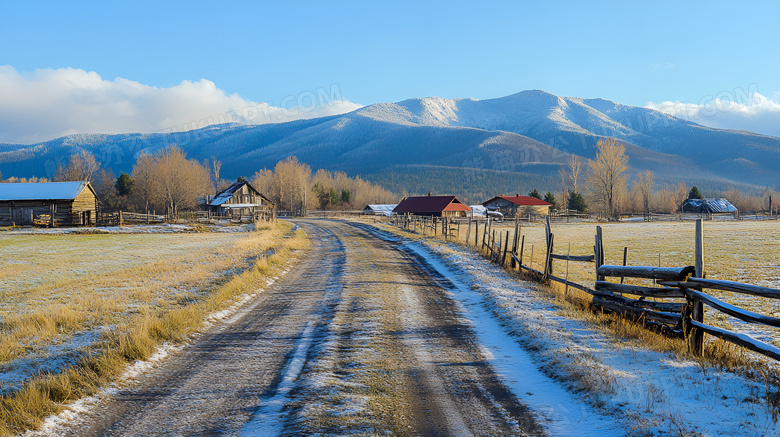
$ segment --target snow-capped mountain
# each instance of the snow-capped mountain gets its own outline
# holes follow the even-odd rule
[[[429,191],[423,185],[471,184],[479,191],[498,180],[506,181],[507,192],[514,192],[512,178],[538,184],[540,189],[555,189],[557,168],[572,154],[593,158],[597,139],[614,136],[625,144],[632,171],[652,169],[660,180],[681,181],[722,188],[731,183],[778,186],[780,182],[780,139],[748,132],[708,128],[649,109],[624,105],[606,100],[562,97],[542,91],[525,91],[506,97],[486,100],[427,98],[371,105],[346,114],[284,123],[253,126],[239,125],[219,125],[181,133],[105,135],[81,134],[32,145],[0,144],[0,170],[4,176],[48,176],[71,154],[87,149],[115,173],[131,171],[136,154],[142,150],[153,151],[175,142],[191,157],[201,160],[214,157],[222,161],[224,176],[252,175],[257,169],[272,168],[279,159],[294,155],[314,168],[341,170],[395,185],[390,188]]]

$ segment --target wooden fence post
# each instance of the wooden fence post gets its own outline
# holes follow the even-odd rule
[[[623,264],[621,265],[626,266],[627,264],[627,247],[624,247],[623,256]],[[623,284],[624,282],[624,277],[621,276],[621,278],[620,283]]]
[[[472,225],[472,219],[473,218],[469,217],[468,222],[467,232],[466,236],[465,241],[467,248],[469,245],[469,238]]]
[[[509,231],[506,232],[506,233],[503,251],[502,254],[500,265],[503,267],[505,263],[506,259],[507,251],[509,244]]]
[[[596,269],[596,281],[603,281],[605,277],[598,275],[598,269],[603,265],[604,261],[603,249],[602,230],[601,226],[596,226],[596,232],[595,239],[594,254]]]
[[[518,268],[521,272],[522,270],[522,266],[524,250],[524,236],[523,234],[521,241],[520,249],[519,264]]]
[[[697,219],[695,230],[695,266],[694,276],[698,278],[704,278],[703,263],[704,254],[703,239],[703,226],[702,219]],[[696,356],[701,356],[703,351],[704,332],[696,328],[690,328],[689,333],[689,351]],[[703,302],[697,299],[693,299],[687,297],[690,316],[691,319],[700,323],[704,323],[704,309]]]
[[[544,280],[547,280],[552,273],[553,263],[552,256],[554,244],[554,235],[550,232],[548,240],[548,244],[545,262],[544,273]]]

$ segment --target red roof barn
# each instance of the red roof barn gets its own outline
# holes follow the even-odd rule
[[[468,206],[464,204],[455,196],[429,196],[405,197],[392,211],[399,214],[409,214],[425,216],[450,217],[466,217],[471,210]]]
[[[488,209],[501,212],[505,217],[509,217],[517,215],[538,215],[545,216],[549,214],[549,208],[553,205],[543,200],[532,197],[517,194],[514,196],[507,196],[503,195],[497,196],[481,204]]]

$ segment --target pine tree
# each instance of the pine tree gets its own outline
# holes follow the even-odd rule
[[[687,199],[703,199],[703,197],[696,185],[694,186],[689,191]]]
[[[131,194],[134,182],[131,176],[125,173],[121,173],[121,175],[116,179],[115,186],[114,185],[117,196],[126,196]]]
[[[569,208],[578,212],[583,213],[587,211],[587,206],[582,195],[572,190],[569,197]]]
[[[530,196],[541,200],[542,198],[540,194],[536,188],[530,193],[529,194]]]
[[[557,203],[554,194],[550,192],[547,192],[544,197],[544,201],[548,202],[548,203],[552,204],[552,209],[556,209]]]

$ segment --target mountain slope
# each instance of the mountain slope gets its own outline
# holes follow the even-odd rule
[[[293,155],[317,169],[341,170],[383,182],[398,181],[391,189],[418,190],[425,184],[451,188],[455,192],[483,193],[506,186],[506,193],[532,189],[557,190],[557,168],[573,154],[593,158],[597,139],[615,136],[625,144],[631,172],[653,170],[659,182],[683,182],[716,189],[725,189],[734,184],[780,186],[780,139],[747,132],[711,129],[645,108],[632,107],[605,100],[561,97],[541,91],[526,91],[506,97],[486,100],[426,98],[371,105],[347,114],[284,123],[254,126],[218,125],[186,132],[112,135],[92,134],[74,135],[32,145],[0,144],[0,170],[4,176],[53,176],[59,163],[65,163],[71,154],[86,150],[114,172],[130,172],[138,153],[156,151],[176,142],[190,157],[201,160],[216,158],[222,162],[224,177],[250,176],[259,169],[272,167],[280,160]],[[517,187],[511,190],[512,173],[516,175]]]

